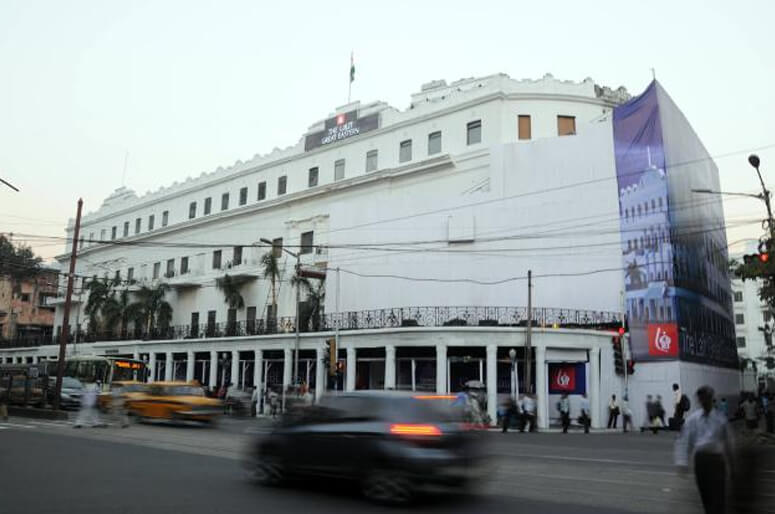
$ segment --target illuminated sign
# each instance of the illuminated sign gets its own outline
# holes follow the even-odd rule
[[[138,370],[143,368],[143,364],[138,362],[122,361],[115,361],[115,365],[119,368],[128,369]]]
[[[306,136],[305,141],[305,151],[309,151],[322,146],[340,141],[379,128],[379,114],[377,113],[359,118],[357,111],[351,111],[346,113],[341,113],[332,118],[326,119],[324,130]]]

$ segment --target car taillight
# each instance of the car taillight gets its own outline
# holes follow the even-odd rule
[[[395,435],[410,436],[441,436],[442,434],[441,429],[435,425],[427,424],[392,424],[390,427],[390,433]]]

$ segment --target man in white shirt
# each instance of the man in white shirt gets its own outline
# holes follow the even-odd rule
[[[696,392],[701,408],[688,415],[675,446],[675,462],[681,474],[685,474],[688,469],[690,460],[693,460],[695,477],[704,508],[706,513],[725,513],[725,498],[727,469],[732,463],[732,435],[725,418],[713,405],[714,390],[708,386],[703,386]]]

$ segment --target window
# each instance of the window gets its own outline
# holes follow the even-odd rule
[[[283,175],[278,178],[277,191],[277,195],[283,195],[286,193],[287,183],[287,176]]]
[[[166,278],[170,278],[175,275],[174,274],[174,266],[175,260],[173,259],[169,259],[167,260],[166,269]]]
[[[123,229],[123,237],[127,237],[129,236],[130,224],[128,221],[126,222],[124,222]]]
[[[741,313],[737,314],[735,314],[735,322],[737,325],[741,325],[744,324],[744,315]]]
[[[258,190],[257,199],[260,201],[265,199],[266,197],[266,183],[267,182],[263,181],[258,184]]]
[[[313,243],[314,231],[309,231],[301,234],[300,254],[307,254],[312,253],[313,249]]]
[[[133,267],[129,267],[127,271],[127,278],[128,282],[132,283],[134,279],[134,269]]]
[[[572,135],[576,134],[575,116],[561,116],[557,116],[558,132],[558,136]]]
[[[154,279],[158,279],[160,274],[160,268],[161,264],[160,262],[156,262],[153,266],[153,273],[152,278]]]
[[[222,252],[221,250],[217,250],[213,252],[212,267],[214,269],[220,269],[221,267],[221,262]]]
[[[227,210],[229,207],[229,193],[223,193],[222,195],[221,208],[222,211]]]
[[[308,170],[308,187],[313,187],[318,185],[318,181],[319,171],[318,167],[313,167]]]
[[[192,219],[196,217],[197,202],[191,202],[189,206],[189,216],[188,214],[189,219]]]
[[[203,215],[209,215],[211,212],[212,203],[212,199],[211,197],[207,197],[204,201]]]
[[[141,230],[141,218],[136,218],[135,223],[135,234],[139,234]]]
[[[345,176],[345,159],[340,159],[335,161],[334,170],[334,180],[342,180]]]
[[[105,240],[106,230],[107,229],[101,229],[100,232],[100,241],[104,241]]]
[[[181,258],[180,269],[180,274],[184,274],[188,273],[189,269],[189,259],[187,256]]]
[[[273,254],[275,258],[279,258],[282,256],[283,238],[275,238],[272,242],[272,246]]]
[[[20,298],[22,303],[29,303],[30,301],[30,294],[28,293],[21,293]]]
[[[399,154],[399,161],[401,163],[410,161],[412,158],[412,140],[405,140],[400,143]]]
[[[369,150],[366,155],[366,172],[376,171],[378,167],[378,150]]]
[[[242,263],[243,246],[236,246],[234,247],[233,248],[233,256],[232,263],[236,266]]]
[[[199,331],[199,312],[192,312],[191,315],[190,329],[190,333],[191,337],[198,337]]]
[[[740,291],[735,291],[734,294],[734,301],[737,302],[742,302],[743,300],[743,293]]]
[[[117,236],[117,227],[115,226],[113,226],[111,230],[111,240],[115,240]]]
[[[216,311],[208,311],[207,324],[206,330],[207,334],[206,335],[211,337],[214,336],[215,331],[216,317]]]
[[[481,120],[478,120],[467,123],[467,145],[477,144],[481,142]]]
[[[428,155],[436,154],[441,152],[441,132],[439,131],[428,134]]]
[[[746,341],[745,337],[737,337],[736,340],[736,344],[738,348],[744,348],[746,345]]]
[[[164,227],[168,226],[169,220],[169,211],[163,211],[162,216],[162,227]]]
[[[527,115],[518,115],[518,140],[531,140],[531,116]]]
[[[663,202],[662,197],[659,197],[658,200],[658,205],[661,210],[663,206]]]
[[[155,217],[154,215],[150,215],[148,221],[148,231],[152,231],[154,228]]]
[[[240,189],[239,206],[246,205],[247,201],[248,193],[248,187],[244,187]]]

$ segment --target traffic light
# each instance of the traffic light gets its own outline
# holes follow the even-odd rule
[[[748,265],[756,263],[760,263],[765,264],[769,261],[769,254],[766,250],[759,253],[749,254],[744,254],[743,259],[744,264]]]
[[[628,359],[626,365],[627,363],[627,373],[630,377],[631,376],[634,374],[634,362],[632,359]]]
[[[612,341],[614,362],[615,371],[617,375],[625,375],[625,365],[623,353],[622,342],[622,337],[617,335],[612,337]]]

